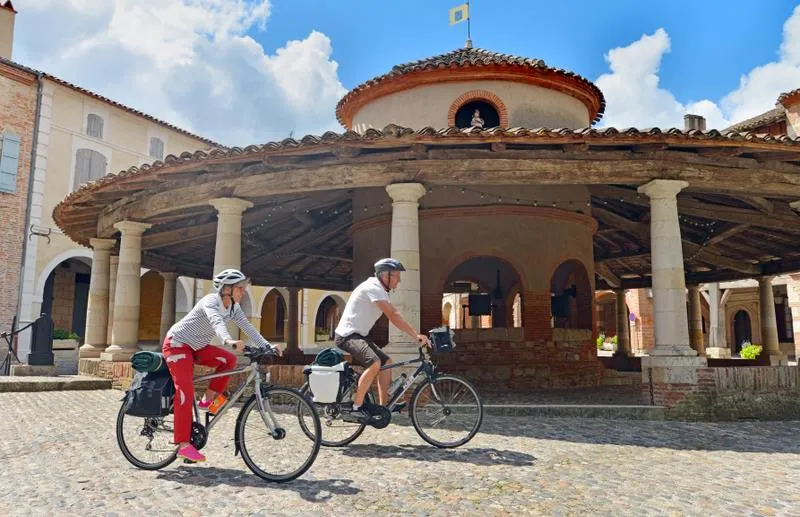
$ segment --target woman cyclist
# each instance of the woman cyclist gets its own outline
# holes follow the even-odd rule
[[[174,442],[179,445],[178,456],[194,462],[205,461],[205,457],[190,442],[193,404],[194,400],[193,367],[195,363],[216,368],[216,372],[229,371],[236,366],[236,356],[227,350],[210,344],[214,336],[220,337],[223,344],[238,350],[244,350],[244,342],[231,336],[225,323],[232,320],[257,346],[270,347],[278,353],[278,349],[265,340],[247,319],[239,304],[250,282],[240,270],[227,269],[214,276],[213,285],[215,292],[202,297],[189,313],[170,328],[163,344],[162,351],[175,385],[174,420]],[[230,377],[225,376],[213,379],[199,404],[200,409],[208,409],[215,397],[226,388]]]

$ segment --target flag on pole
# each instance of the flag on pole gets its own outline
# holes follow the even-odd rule
[[[449,9],[449,17],[450,25],[452,25],[465,21],[469,18],[469,8],[467,3]]]

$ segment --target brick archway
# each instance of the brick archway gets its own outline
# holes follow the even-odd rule
[[[456,123],[455,121],[457,112],[461,107],[469,102],[478,100],[486,102],[493,106],[497,112],[500,120],[499,124],[501,128],[509,128],[508,111],[502,100],[495,94],[487,90],[471,90],[460,95],[450,106],[448,112],[448,127],[455,127]]]

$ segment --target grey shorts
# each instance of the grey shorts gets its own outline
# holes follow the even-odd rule
[[[346,338],[336,335],[335,342],[336,346],[350,355],[355,363],[364,367],[368,367],[377,361],[380,361],[381,366],[385,365],[389,358],[376,344],[357,334],[353,334]]]

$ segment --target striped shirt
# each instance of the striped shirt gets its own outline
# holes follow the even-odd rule
[[[262,347],[271,346],[269,342],[265,340],[247,318],[239,304],[233,303],[230,308],[226,309],[223,304],[221,297],[215,292],[202,297],[189,313],[169,329],[167,336],[172,336],[172,346],[180,346],[185,343],[195,350],[199,350],[207,346],[216,335],[222,340],[233,339],[226,326],[227,321],[234,321],[239,328],[244,331],[254,344]]]

